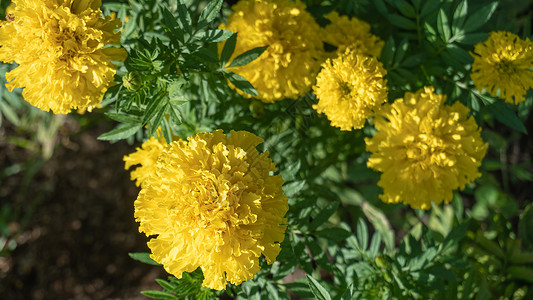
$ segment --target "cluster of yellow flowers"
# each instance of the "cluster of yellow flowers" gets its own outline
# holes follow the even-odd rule
[[[183,272],[191,272],[200,267],[204,275],[203,286],[218,290],[224,289],[228,281],[237,285],[252,278],[260,270],[259,257],[262,253],[269,264],[273,263],[278,255],[286,227],[284,216],[288,209],[288,200],[282,190],[283,180],[280,175],[271,175],[276,169],[267,152],[259,154],[256,147],[264,141],[250,132],[242,131],[231,131],[228,137],[220,129],[210,133],[200,133],[185,140],[178,140],[168,144],[164,140],[151,138],[132,154],[124,158],[127,170],[133,165],[140,164],[132,174],[132,179],[136,179],[141,190],[135,204],[135,219],[140,222],[140,231],[154,237],[148,244],[152,252],[151,257],[177,278],[181,278]]]

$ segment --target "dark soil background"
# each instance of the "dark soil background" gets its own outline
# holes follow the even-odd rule
[[[85,119],[95,122],[84,127],[81,131],[78,120],[66,118],[55,140],[55,151],[51,158],[45,161],[33,152],[6,142],[6,138],[19,134],[13,127],[5,123],[0,128],[0,171],[18,163],[28,168],[0,180],[0,208],[10,207],[9,213],[3,212],[3,217],[12,219],[7,223],[8,241],[16,247],[12,250],[0,254],[0,299],[149,299],[140,294],[140,290],[161,289],[155,282],[154,278],[166,278],[166,273],[160,267],[146,265],[133,260],[128,256],[128,252],[147,252],[147,238],[139,232],[133,217],[133,204],[139,190],[129,178],[129,172],[125,171],[122,159],[124,155],[134,151],[135,146],[131,146],[124,142],[113,144],[95,139],[113,127],[102,115]]]

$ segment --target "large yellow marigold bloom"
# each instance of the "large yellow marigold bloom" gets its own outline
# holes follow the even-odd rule
[[[120,33],[113,32],[122,26],[119,19],[112,20],[108,17],[101,19],[101,0],[13,0],[15,6],[6,21],[0,21],[0,60],[7,63],[17,63],[18,67],[6,74],[8,89],[24,88],[22,95],[31,104],[45,111],[51,110],[55,113],[68,113],[73,109],[91,109],[99,103],[107,89],[112,83],[116,68],[110,60],[125,60],[126,53],[124,49],[114,48],[103,48],[108,44],[118,44],[120,39]]]
[[[313,89],[319,100],[318,104],[312,106],[319,113],[325,113],[332,126],[340,127],[341,130],[347,130],[358,129],[364,127],[366,119],[371,117],[374,113],[387,99],[387,92],[386,81],[383,77],[386,75],[386,71],[375,57],[371,57],[349,50],[341,56],[332,60],[328,59],[323,65],[323,68],[317,76],[317,82]]]
[[[447,203],[453,199],[453,191],[458,188],[463,189],[466,185],[480,176],[478,169],[485,154],[488,146],[481,138],[479,129],[473,117],[468,117],[469,109],[459,102],[450,105],[443,105],[446,97],[435,93],[433,87],[426,87],[415,93],[406,93],[403,99],[398,99],[392,104],[386,104],[380,112],[381,116],[374,119],[377,132],[374,137],[365,139],[367,151],[372,153],[367,165],[383,174],[377,184],[385,190],[380,197],[385,203],[395,203],[402,202],[418,209],[429,209],[432,201],[439,204],[443,201]]]
[[[337,54],[343,54],[348,49],[354,50],[356,52],[372,56],[379,57],[385,42],[370,32],[371,28],[369,24],[356,18],[349,18],[346,16],[340,16],[337,12],[333,11],[325,17],[332,22],[322,29],[322,37],[324,42],[337,47]]]
[[[141,186],[145,182],[148,177],[152,176],[155,171],[155,165],[158,158],[167,144],[164,138],[155,139],[157,138],[152,137],[142,144],[140,148],[136,148],[135,152],[123,157],[125,164],[125,171],[136,165],[140,165],[131,172],[131,180],[136,182],[136,186]]]
[[[323,55],[323,45],[318,33],[320,28],[311,15],[306,11],[306,7],[299,0],[295,2],[284,0],[242,0],[232,7],[234,11],[228,18],[227,25],[221,25],[222,28],[238,33],[234,57],[256,47],[268,46],[267,50],[258,58],[247,65],[229,69],[245,77],[256,89],[262,101],[269,103],[286,98],[296,98],[304,94],[311,88],[320,65],[320,59]]]
[[[204,275],[203,286],[218,290],[224,289],[228,281],[236,285],[252,278],[260,270],[259,257],[262,253],[269,264],[273,263],[278,255],[286,227],[284,216],[288,209],[288,201],[282,190],[283,180],[280,175],[270,175],[276,169],[267,152],[260,154],[255,148],[264,140],[246,131],[232,131],[228,137],[220,129],[211,133],[200,133],[185,140],[175,141],[169,144],[158,157],[153,175],[143,185],[135,204],[135,219],[140,222],[140,231],[149,236],[157,236],[147,243],[152,252],[151,258],[162,264],[168,272],[181,279],[182,272],[191,272],[200,267]]]
[[[522,40],[516,35],[509,32],[499,31],[497,32],[491,32],[489,39],[483,42],[476,44],[474,50],[474,61],[472,65],[472,70],[471,77],[477,89],[485,89],[494,96],[498,96],[497,91],[500,91],[499,97],[503,99],[507,102],[517,104],[525,100],[525,95],[529,88],[533,88],[533,43],[530,39]]]

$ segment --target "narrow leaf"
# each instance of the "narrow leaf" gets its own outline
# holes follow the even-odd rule
[[[150,255],[149,253],[137,252],[135,253],[128,253],[128,254],[132,259],[148,264],[153,265],[160,266],[162,265],[156,262],[152,259],[151,260]]]
[[[227,30],[217,29],[209,29],[211,30],[206,30],[198,33],[195,36],[198,40],[203,41],[209,43],[220,42],[226,40],[232,36],[233,32]]]
[[[483,25],[489,20],[496,9],[498,5],[498,1],[494,1],[478,10],[471,15],[466,21],[464,28],[465,32],[471,32],[479,28]]]
[[[446,43],[451,38],[451,33],[446,14],[443,9],[440,9],[437,19],[437,29],[439,33],[439,34]]]
[[[466,18],[468,9],[467,0],[462,0],[458,5],[453,15],[452,28],[453,33],[456,34],[461,30]]]
[[[321,225],[328,221],[328,220],[337,210],[339,206],[339,202],[335,201],[327,205],[325,208],[321,209],[319,213],[314,217],[309,227],[309,231],[313,231]]]
[[[331,300],[331,297],[328,291],[316,280],[312,277],[310,275],[306,274],[306,276],[308,280],[309,287],[310,287],[312,292],[316,298],[316,299],[321,300]]]
[[[488,109],[495,118],[500,122],[519,132],[527,134],[527,130],[522,122],[518,117],[516,113],[505,103],[501,101],[497,101],[492,104],[487,106]]]
[[[224,45],[222,50],[220,59],[222,67],[223,65],[224,67],[234,53],[235,48],[237,36],[237,33],[233,33],[226,41]]]
[[[131,136],[137,132],[138,130],[142,128],[142,124],[138,123],[129,123],[127,124],[122,124],[110,131],[101,135],[96,139],[100,140],[104,140],[111,141],[125,139]]]
[[[166,292],[153,290],[148,290],[146,291],[141,291],[141,294],[154,299],[174,300],[179,300],[179,298],[173,295]]]
[[[199,27],[203,27],[215,19],[219,12],[221,8],[223,1],[224,0],[210,0],[212,1],[208,1],[208,3],[202,12],[198,20],[198,25]]]
[[[228,67],[234,67],[246,65],[260,56],[268,47],[269,46],[265,46],[263,47],[258,47],[247,51],[243,53],[238,56],[233,60],[231,62]]]
[[[229,80],[236,87],[245,93],[246,93],[253,96],[258,96],[258,94],[254,87],[243,77],[242,76],[232,72],[226,71],[224,71],[225,78]]]

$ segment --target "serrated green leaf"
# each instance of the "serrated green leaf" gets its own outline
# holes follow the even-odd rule
[[[174,290],[175,286],[173,284],[162,279],[155,279],[155,280],[160,286],[164,288],[164,290],[165,290],[170,292]]]
[[[306,274],[308,281],[309,286],[314,296],[319,300],[331,300],[331,297],[329,293],[317,280],[310,276],[311,275]]]
[[[204,27],[206,26],[215,19],[219,12],[221,8],[223,1],[224,0],[210,0],[212,1],[208,1],[208,3],[202,12],[198,20],[198,27]]]
[[[152,290],[148,290],[146,291],[141,291],[141,294],[154,299],[174,300],[179,300],[179,298],[169,293],[161,291]]]
[[[325,208],[321,209],[319,213],[314,217],[312,222],[310,224],[308,229],[312,232],[313,231],[321,225],[322,225],[327,222],[330,217],[336,212],[339,206],[339,202],[335,201],[327,205]]]
[[[505,103],[501,101],[497,101],[487,106],[490,113],[500,122],[508,126],[513,129],[522,133],[527,134],[527,130],[522,122],[518,117],[516,113]]]
[[[441,251],[445,251],[450,247],[453,245],[457,245],[460,240],[464,237],[468,229],[470,223],[468,220],[464,222],[459,224],[453,228],[451,232],[448,234],[443,242],[440,247]]]
[[[184,43],[184,35],[181,31],[180,27],[174,16],[167,8],[163,7],[162,9],[164,25],[168,26],[167,27],[167,31],[171,34],[171,40],[174,44],[174,46],[179,47],[179,44],[177,44],[173,41],[178,41],[182,43]]]
[[[121,124],[114,129],[108,132],[101,135],[96,139],[100,140],[113,141],[118,140],[125,139],[131,136],[137,132],[138,130],[142,128],[142,124],[136,123],[130,123],[126,124]]]
[[[232,67],[236,67],[246,65],[260,56],[268,47],[269,46],[266,46],[262,47],[258,47],[247,51],[241,54],[231,61],[231,62],[228,66],[228,68]]]
[[[128,253],[129,256],[133,259],[141,262],[144,263],[152,265],[160,266],[162,265],[156,262],[152,259],[151,260],[150,255],[149,253],[137,252],[135,253]]]
[[[190,15],[189,10],[185,4],[184,5],[183,0],[177,0],[177,1],[178,23],[182,29],[186,31],[187,33],[191,33],[192,31],[192,20]]]
[[[237,36],[237,33],[233,33],[226,41],[224,44],[221,54],[220,58],[221,66],[225,66],[233,54],[235,48]]]
[[[466,20],[464,28],[465,32],[470,32],[474,31],[482,26],[489,20],[496,9],[498,5],[497,0],[486,5],[479,9],[470,16]]]
[[[155,98],[150,101],[147,106],[144,113],[142,120],[142,124],[146,124],[147,123],[158,113],[158,109],[163,100],[166,96],[162,94],[158,94]]]
[[[453,15],[452,26],[452,30],[454,35],[461,31],[462,27],[464,24],[467,14],[468,9],[468,5],[467,0],[462,0],[458,5],[455,10]]]
[[[473,62],[473,58],[468,52],[454,44],[448,44],[446,47],[446,51],[460,62],[466,65],[471,63]]]
[[[254,87],[243,77],[241,75],[228,71],[224,70],[223,73],[226,79],[227,79],[236,87],[245,93],[246,93],[253,96],[258,96],[258,94]]]
[[[449,25],[447,16],[444,10],[440,9],[437,19],[437,29],[439,34],[443,40],[443,41],[447,43],[450,40],[451,34],[450,26]]]
[[[202,31],[195,35],[196,38],[200,41],[206,42],[208,43],[212,43],[224,41],[231,37],[233,34],[233,32],[227,30],[219,29],[211,29],[203,31]]]

